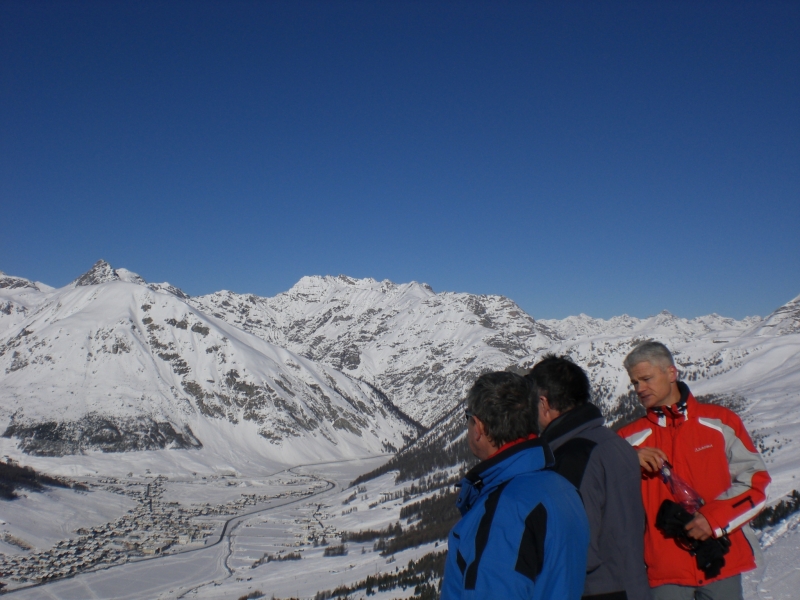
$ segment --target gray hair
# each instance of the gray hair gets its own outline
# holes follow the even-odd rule
[[[676,366],[672,355],[668,348],[662,343],[650,340],[639,344],[628,354],[623,363],[626,370],[629,371],[637,365],[643,362],[648,362],[665,370],[668,366]]]
[[[537,424],[538,406],[531,402],[530,387],[526,379],[514,373],[508,372],[494,372],[482,375],[475,382],[467,395],[466,402],[468,412],[479,418],[486,428],[487,435],[494,444],[498,446],[538,432]]]

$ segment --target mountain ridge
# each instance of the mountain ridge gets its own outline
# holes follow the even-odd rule
[[[147,410],[119,409],[114,426],[122,437],[133,421],[139,437],[128,435],[129,447],[194,447],[208,442],[209,422],[251,429],[255,436],[266,425],[285,449],[311,435],[323,455],[332,447],[361,447],[364,453],[396,449],[431,427],[424,440],[446,435],[445,449],[461,438],[458,407],[475,378],[484,372],[507,369],[523,373],[546,353],[566,354],[587,370],[593,385],[593,399],[613,424],[638,410],[621,361],[637,342],[647,339],[661,340],[673,350],[679,370],[695,392],[735,405],[766,447],[779,438],[776,427],[760,427],[782,409],[791,429],[800,421],[800,402],[786,401],[800,385],[796,356],[800,355],[800,296],[763,318],[732,319],[713,314],[686,320],[665,311],[644,319],[624,315],[606,320],[583,315],[537,321],[505,296],[436,292],[429,285],[335,276],[307,276],[274,298],[223,291],[190,298],[149,283],[133,272],[96,263],[94,284],[46,290],[19,282],[0,288],[0,379],[4,399],[0,415],[9,434],[34,439],[37,433],[26,432],[31,416],[59,415],[59,422],[75,427],[76,418],[66,418],[63,403],[35,415],[32,406],[48,406],[42,391],[49,386],[56,398],[84,388],[69,369],[54,379],[46,370],[56,368],[47,360],[68,332],[75,338],[58,356],[81,355],[72,369],[94,385],[102,373],[108,378],[117,359],[132,360],[147,373],[145,394],[122,394],[131,405],[152,403]],[[125,387],[112,377],[118,389],[104,390],[105,399],[87,393],[80,415],[101,424],[102,413],[94,409]],[[94,312],[87,307],[115,294],[113,310]],[[25,370],[43,373],[41,381],[15,380]],[[70,440],[73,448],[82,452],[87,435]],[[61,335],[53,328],[54,311],[60,311]],[[169,411],[153,399],[169,398]],[[131,382],[141,375],[121,370]],[[370,443],[346,427],[352,424]],[[37,398],[24,410],[19,402]],[[328,402],[338,401],[334,416]]]
[[[162,447],[195,448],[202,446],[190,424],[198,419],[254,423],[261,438],[279,449],[294,437],[322,447],[362,448],[367,453],[396,448],[415,436],[418,428],[412,419],[405,418],[369,385],[269,343],[196,310],[174,294],[149,287],[141,278],[123,281],[117,272],[101,264],[81,285],[72,285],[31,298],[0,337],[0,380],[3,398],[0,419],[6,422],[4,437],[16,437],[27,452],[58,455],[89,450],[144,450]],[[21,294],[13,290],[5,296],[9,307]]]

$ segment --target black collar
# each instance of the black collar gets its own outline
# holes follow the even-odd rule
[[[682,415],[685,416],[687,408],[688,399],[690,391],[687,385],[683,381],[678,381],[677,386],[681,395],[679,401],[673,405],[664,407],[660,406],[654,407],[651,410],[656,413],[661,415],[669,413],[674,416],[678,416]]]
[[[547,426],[541,434],[542,438],[549,442],[557,439],[577,428],[591,421],[604,418],[601,412],[595,405],[589,403],[578,406],[560,415]]]

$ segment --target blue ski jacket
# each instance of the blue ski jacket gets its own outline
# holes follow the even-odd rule
[[[580,600],[583,591],[590,525],[576,488],[560,475],[546,468],[553,465],[553,456],[548,446],[538,438],[516,444],[480,463],[465,475],[457,504],[463,518],[450,531],[445,569],[442,585],[441,600],[470,599],[527,599]]]

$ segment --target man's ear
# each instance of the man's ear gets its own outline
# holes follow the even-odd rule
[[[540,402],[542,412],[547,413],[551,408],[548,400],[545,396],[541,395],[539,397],[539,404]]]
[[[474,422],[473,432],[475,441],[479,441],[483,438],[491,443],[491,440],[487,434],[485,424],[478,418],[473,416]]]
[[[473,416],[474,425],[472,429],[472,434],[473,432],[474,439],[478,440],[485,435],[485,427],[482,421],[477,417]]]
[[[667,368],[667,372],[669,376],[669,380],[671,384],[677,381],[678,377],[678,372],[677,368],[673,365],[669,365]]]

